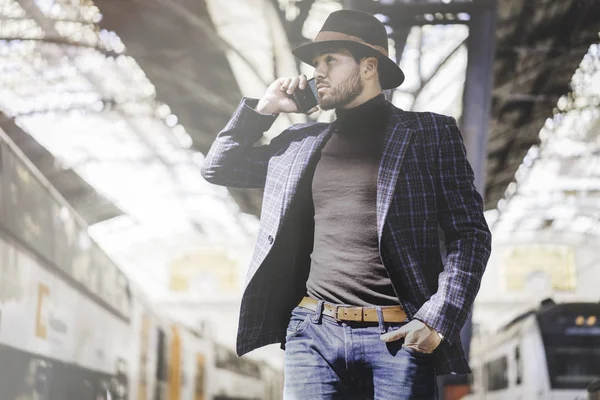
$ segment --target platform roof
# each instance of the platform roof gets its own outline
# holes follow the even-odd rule
[[[157,88],[159,97],[171,105],[192,136],[195,148],[202,152],[206,151],[219,129],[223,126],[242,94],[260,95],[260,84],[248,85],[247,80],[269,81],[275,74],[275,63],[290,62],[285,56],[285,51],[312,38],[328,13],[345,5],[353,5],[352,1],[330,0],[238,0],[226,2],[180,0],[176,1],[158,0],[134,1],[96,0],[105,17],[101,24],[119,33],[128,45],[128,50],[139,62]],[[539,143],[538,134],[546,118],[551,116],[559,98],[570,91],[570,79],[589,46],[597,41],[597,33],[600,29],[600,2],[573,0],[545,0],[537,2],[522,0],[499,0],[492,114],[490,120],[489,152],[485,191],[486,209],[495,208],[530,147]],[[397,24],[399,17],[406,26],[440,22],[450,24],[462,23],[456,15],[469,8],[489,4],[489,0],[397,0],[369,2],[374,11],[388,12]],[[259,215],[261,193],[233,192],[242,210]],[[280,36],[277,42],[267,38],[272,32]],[[275,26],[270,32],[266,26]]]
[[[534,2],[526,0],[500,0],[498,7],[498,22],[494,77],[493,102],[490,129],[486,192],[486,209],[495,208],[532,145],[540,145],[540,131],[545,125],[546,120],[559,112],[557,106],[559,99],[572,91],[571,83],[573,75],[591,45],[598,43],[600,28],[600,2],[595,1],[585,2],[574,0],[547,0]]]
[[[170,254],[197,244],[231,243],[233,249],[247,246],[258,225],[252,214],[260,213],[260,191],[228,191],[205,182],[199,175],[199,165],[219,129],[224,125],[242,95],[259,96],[274,76],[296,73],[300,69],[289,54],[290,48],[314,35],[328,13],[343,6],[338,0],[277,1],[257,0],[200,1],[184,0],[1,0],[0,63],[3,72],[0,108],[9,121],[35,140],[27,155],[52,179],[64,195],[88,192],[77,210],[87,219],[98,238],[149,287],[166,280],[164,266]],[[598,43],[598,2],[547,0],[535,8],[526,0],[500,0],[499,13],[486,195],[488,209],[494,209],[501,198],[501,212],[499,229],[514,220],[509,232],[526,219],[524,215],[509,213],[508,197],[539,191],[520,183],[520,192],[511,184],[520,165],[531,163],[532,154],[542,154],[542,141],[550,123],[555,132],[579,132],[554,121],[563,118],[562,97],[571,92],[572,75],[592,44]],[[428,25],[436,7],[461,7],[469,1],[415,1],[396,2],[407,7],[427,6],[418,22],[422,30],[407,29],[401,64],[406,71],[414,70],[416,43],[423,39],[432,65],[453,54],[438,78],[446,84],[447,96],[439,96],[429,87],[414,107],[430,108],[440,98],[451,100],[437,105],[460,117],[461,70],[467,62],[463,42],[467,32],[453,13],[454,23],[434,28]],[[564,193],[593,193],[588,179],[564,179]],[[405,108],[414,106],[405,94],[417,89],[414,74],[392,100]],[[550,163],[548,168],[569,168],[574,178],[589,165],[575,156],[571,162]],[[594,74],[579,86],[587,90],[599,79]],[[583,148],[571,138],[573,146],[553,145],[559,150]],[[594,113],[582,110],[577,125]],[[279,118],[281,126],[295,121]],[[540,199],[529,197],[531,208]],[[581,127],[582,131],[595,132],[591,127]]]
[[[559,98],[555,107],[555,114],[546,119],[543,127],[537,136],[538,143],[529,149],[514,178],[505,191],[497,209],[488,212],[498,242],[524,243],[530,241],[548,241],[560,244],[575,244],[596,241],[600,233],[600,39],[597,44],[592,45],[581,62],[571,81],[572,90]]]

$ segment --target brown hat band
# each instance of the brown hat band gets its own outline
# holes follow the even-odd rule
[[[320,31],[317,35],[314,42],[318,42],[338,40],[357,42],[372,48],[380,52],[388,58],[388,51],[384,47],[377,45],[373,45],[356,36],[348,35],[343,33],[331,31]]]

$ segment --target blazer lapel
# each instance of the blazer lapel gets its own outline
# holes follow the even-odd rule
[[[378,175],[377,186],[377,219],[378,237],[380,241],[383,229],[395,190],[399,174],[406,151],[410,143],[412,136],[412,130],[406,125],[402,115],[403,111],[397,109],[389,104],[391,110],[390,119],[386,129],[382,154]]]

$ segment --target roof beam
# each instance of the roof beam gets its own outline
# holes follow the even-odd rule
[[[425,2],[416,2],[409,0],[397,0],[392,4],[370,1],[357,1],[353,2],[353,8],[359,10],[375,14],[394,15],[398,15],[402,13],[408,13],[414,15],[425,14],[429,13],[433,14],[438,13],[469,13],[478,9],[487,8],[494,6],[496,0],[454,1],[450,3],[444,3],[440,0],[434,3],[429,1]]]

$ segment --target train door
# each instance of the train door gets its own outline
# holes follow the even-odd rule
[[[182,367],[181,346],[181,338],[178,330],[176,326],[172,326],[172,334],[170,346],[169,363],[169,375],[168,386],[169,400],[181,400],[182,372],[181,365]]]
[[[206,373],[206,358],[204,354],[197,353],[196,357],[195,370],[195,377],[194,382],[195,392],[194,400],[208,400],[205,395],[206,391],[205,379]]]
[[[156,384],[155,387],[154,400],[167,400],[167,365],[166,342],[166,335],[162,329],[158,329],[158,334],[157,359],[155,380]]]
[[[143,311],[140,330],[139,332],[140,344],[138,364],[137,391],[137,400],[149,400],[149,391],[148,372],[150,357],[149,359],[150,343],[150,335],[151,321],[148,315]]]

